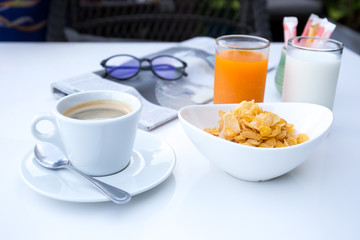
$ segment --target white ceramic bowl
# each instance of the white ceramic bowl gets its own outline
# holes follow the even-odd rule
[[[247,146],[231,142],[212,135],[202,130],[205,128],[212,128],[218,125],[219,116],[217,111],[222,110],[226,112],[235,108],[237,104],[202,105],[188,106],[180,109],[178,115],[183,127],[189,138],[201,153],[220,168],[231,175],[237,178],[249,181],[265,181],[282,175],[292,170],[298,166],[308,158],[326,137],[331,125],[333,121],[333,113],[327,108],[319,105],[303,103],[292,103],[259,103],[263,110],[270,111],[277,114],[288,122],[294,124],[297,133],[305,133],[309,135],[310,140],[304,143],[293,146],[281,148],[260,148]]]

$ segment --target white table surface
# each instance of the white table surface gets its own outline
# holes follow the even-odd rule
[[[265,182],[248,182],[236,179],[221,171],[198,152],[184,133],[178,119],[150,132],[169,143],[175,151],[177,162],[172,175],[164,182],[155,188],[136,196],[127,205],[117,205],[110,202],[100,203],[77,203],[54,200],[41,195],[29,188],[20,178],[19,169],[22,159],[32,148],[35,142],[29,130],[31,119],[36,113],[51,111],[56,101],[49,90],[51,82],[99,69],[100,60],[117,53],[126,53],[141,56],[171,46],[169,43],[0,43],[0,115],[0,184],[1,188],[0,207],[0,239],[165,239],[327,239],[360,239],[360,156],[359,152],[360,120],[359,102],[360,92],[360,56],[348,50],[344,51],[335,104],[333,111],[335,119],[332,131],[326,140],[309,159],[295,170],[279,178]],[[280,101],[280,96],[276,91],[274,84],[275,71],[271,71],[267,78],[265,102]],[[277,65],[282,44],[274,42],[271,46],[270,64]]]

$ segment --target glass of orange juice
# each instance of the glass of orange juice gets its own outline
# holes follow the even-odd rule
[[[263,102],[264,96],[270,43],[269,40],[260,37],[245,35],[227,35],[216,38],[215,71],[214,96],[214,104],[233,103],[239,103],[244,100],[248,101],[255,100],[255,102]]]

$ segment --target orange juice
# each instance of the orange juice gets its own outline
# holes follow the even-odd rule
[[[214,104],[227,103],[239,103],[244,100],[250,101],[254,99],[257,102],[262,102],[264,98],[265,85],[266,79],[268,60],[268,55],[258,51],[246,50],[224,49],[217,52],[215,56],[215,72],[214,95]]]

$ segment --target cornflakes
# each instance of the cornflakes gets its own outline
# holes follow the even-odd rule
[[[305,142],[309,140],[308,135],[303,133],[297,134],[293,124],[288,123],[277,115],[275,113],[264,111],[253,101],[242,101],[235,109],[228,111],[230,112],[219,111],[219,115],[221,118],[218,123],[220,127],[209,128],[203,129],[207,132],[215,136],[234,142],[250,146],[268,148],[275,148],[291,146]]]

